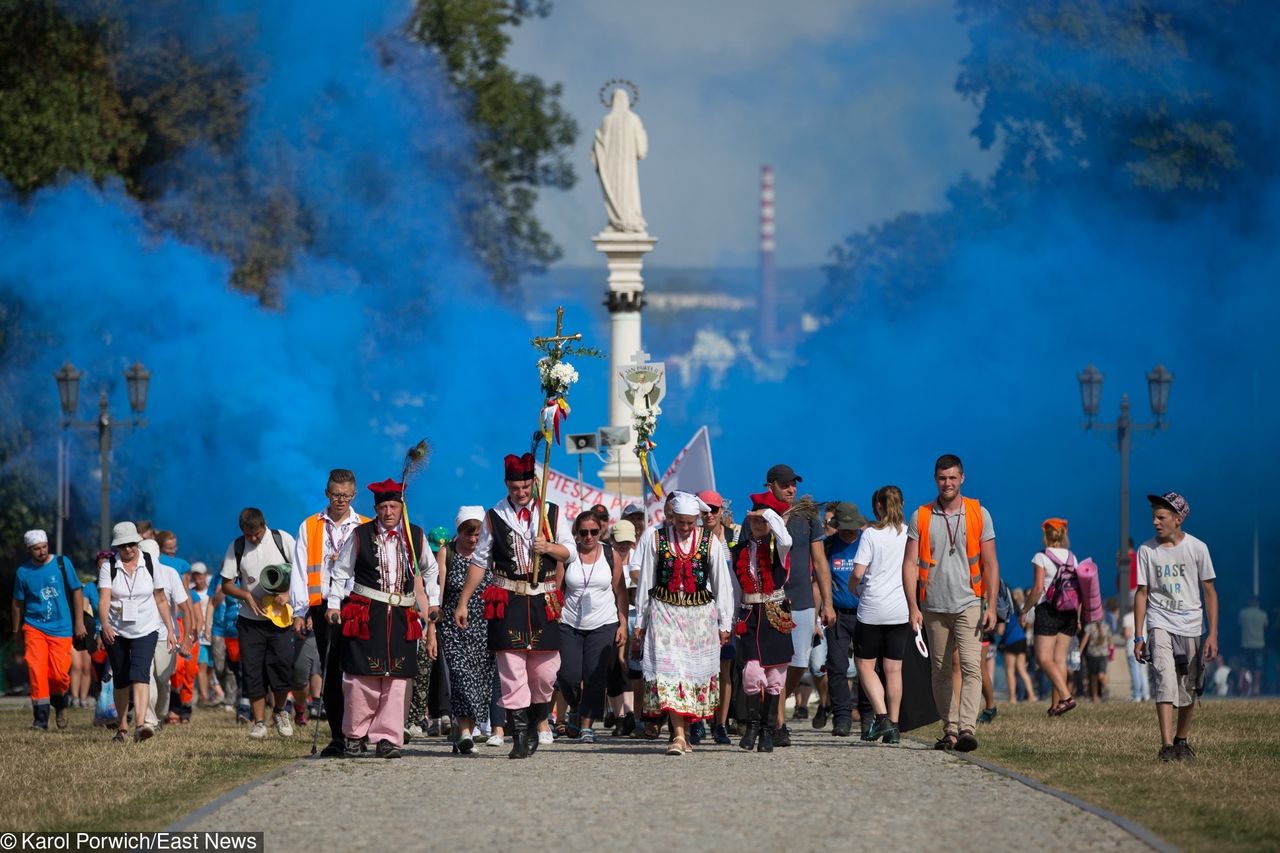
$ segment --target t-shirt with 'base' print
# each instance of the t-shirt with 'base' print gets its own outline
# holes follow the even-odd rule
[[[1190,534],[1184,534],[1182,541],[1174,545],[1163,545],[1153,538],[1142,544],[1138,551],[1138,587],[1147,587],[1146,631],[1156,627],[1184,637],[1200,637],[1203,633],[1203,613],[1200,582],[1216,578],[1207,544]]]

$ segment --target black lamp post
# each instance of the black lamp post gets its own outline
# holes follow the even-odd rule
[[[1129,459],[1132,431],[1153,431],[1166,429],[1167,425],[1162,418],[1167,414],[1168,398],[1174,376],[1160,363],[1146,375],[1150,405],[1154,420],[1149,423],[1133,423],[1130,418],[1130,405],[1127,393],[1122,395],[1119,418],[1113,423],[1095,421],[1100,408],[1104,375],[1091,363],[1078,376],[1083,411],[1086,418],[1083,428],[1087,430],[1115,430],[1117,437],[1117,446],[1121,460],[1120,493],[1120,545],[1117,554],[1117,568],[1116,591],[1124,613],[1130,609],[1128,590],[1128,576],[1130,565],[1128,551],[1130,519],[1129,514]]]
[[[58,464],[58,503],[56,516],[56,545],[58,554],[62,553],[64,524],[69,508],[69,470],[66,432],[69,428],[98,430],[101,479],[100,486],[100,548],[104,550],[109,547],[111,526],[110,515],[110,454],[112,442],[113,421],[110,412],[107,392],[104,388],[100,393],[98,416],[94,421],[75,421],[79,398],[79,383],[83,375],[68,361],[55,375],[62,413],[61,423],[63,430],[59,437]],[[140,417],[146,406],[151,374],[139,361],[124,372],[133,419],[120,425],[130,429],[146,427],[146,421]]]

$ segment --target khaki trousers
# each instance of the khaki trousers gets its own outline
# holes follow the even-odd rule
[[[981,662],[982,651],[980,634],[981,604],[975,604],[960,613],[923,612],[923,623],[930,649],[933,693],[937,710],[944,724],[944,732],[951,734],[975,731],[982,691]],[[961,689],[958,696],[952,695],[953,654],[958,648],[961,672]]]

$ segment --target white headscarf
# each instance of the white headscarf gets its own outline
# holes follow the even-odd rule
[[[485,511],[482,506],[474,505],[466,505],[459,508],[455,521],[455,531],[465,522],[471,520],[482,521],[485,517]]]
[[[711,507],[695,495],[687,492],[679,491],[673,493],[672,508],[673,515],[698,516],[702,512],[709,512]]]
[[[37,529],[25,532],[23,539],[25,548],[30,548],[40,544],[48,544],[48,537],[46,531]]]

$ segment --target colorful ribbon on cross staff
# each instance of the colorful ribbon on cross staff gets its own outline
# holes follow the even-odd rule
[[[571,410],[565,398],[562,396],[554,398],[548,398],[541,412],[540,419],[540,426],[544,439],[549,442],[561,443],[560,430],[561,421],[566,420]]]

